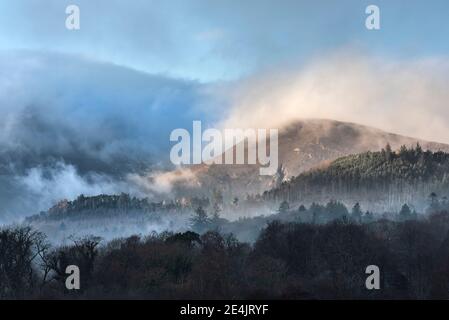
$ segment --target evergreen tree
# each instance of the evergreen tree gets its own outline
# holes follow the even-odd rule
[[[399,215],[400,220],[403,221],[410,220],[412,217],[412,213],[410,207],[406,204],[405,203],[402,207],[400,212]]]
[[[346,216],[346,219],[348,215],[348,211],[346,207],[343,203],[336,201],[330,201],[326,206],[326,212],[330,219],[330,220],[339,219],[340,219]]]
[[[366,211],[366,212],[363,218],[363,222],[368,223],[370,223],[374,221],[374,217],[373,213],[369,212],[371,211]]]
[[[323,206],[313,202],[309,209],[312,214],[312,222],[313,224],[320,223],[321,216],[324,214],[325,209]]]
[[[399,153],[400,157],[405,159],[406,155],[407,155],[408,151],[407,147],[404,145],[403,144],[400,148],[400,149]]]
[[[220,213],[222,210],[220,206],[216,203],[215,203],[213,207],[212,219],[216,221],[217,220],[220,218]]]
[[[281,163],[278,168],[273,178],[275,187],[277,188],[280,187],[285,178],[286,174],[285,169]]]
[[[214,189],[213,192],[213,197],[214,203],[216,203],[220,205],[224,204],[223,203],[223,196],[221,191],[217,189]]]
[[[385,148],[385,159],[388,161],[390,161],[392,157],[392,151],[391,147],[389,143],[388,142]]]
[[[432,192],[429,196],[430,206],[428,209],[428,211],[432,213],[432,212],[436,212],[440,210],[440,205],[437,194],[434,192]]]
[[[419,141],[416,146],[416,147],[415,151],[417,155],[418,155],[422,154],[423,150],[420,144],[419,145]]]
[[[434,192],[432,192],[429,196],[429,197],[431,204],[432,204],[438,201],[438,197],[436,193]]]
[[[286,201],[282,201],[280,205],[278,211],[279,214],[283,214],[287,213],[290,209],[289,203]]]
[[[300,205],[295,216],[295,220],[297,223],[301,223],[302,222],[304,213],[307,211],[306,207],[304,205]]]
[[[195,211],[192,217],[191,218],[192,227],[200,230],[204,229],[209,225],[210,221],[206,211],[200,206],[195,210]]]
[[[363,213],[361,209],[361,207],[359,203],[356,203],[352,209],[351,216],[353,221],[357,223],[361,223],[362,221],[362,217]]]

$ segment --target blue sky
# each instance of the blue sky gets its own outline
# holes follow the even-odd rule
[[[235,79],[271,67],[288,63],[305,64],[313,57],[342,47],[353,46],[374,54],[403,58],[447,55],[449,51],[449,42],[444,40],[449,31],[449,20],[446,16],[449,8],[449,2],[442,0],[425,1],[371,0],[308,1],[294,0],[273,1],[267,0],[209,0],[167,1],[129,0],[16,0],[0,2],[0,50],[26,49],[85,55],[92,59],[114,63],[146,72],[198,80],[203,82]],[[76,3],[81,9],[81,31],[69,31],[65,29],[65,6]],[[368,4],[377,4],[381,11],[381,30],[369,31],[364,27],[365,9]]]

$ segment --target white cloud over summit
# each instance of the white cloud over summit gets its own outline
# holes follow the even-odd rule
[[[227,118],[222,125],[226,127],[266,127],[279,128],[297,119],[312,118],[324,118],[358,123],[375,127],[391,132],[434,141],[449,143],[449,60],[445,58],[414,59],[401,61],[385,58],[375,58],[349,50],[345,50],[338,53],[320,57],[304,67],[275,70],[255,75],[237,84],[232,96],[232,107]]]

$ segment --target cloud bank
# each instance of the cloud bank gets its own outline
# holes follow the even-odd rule
[[[124,181],[117,180],[107,175],[93,172],[83,176],[78,173],[74,165],[67,165],[61,162],[57,162],[51,167],[38,167],[32,168],[23,176],[19,176],[15,178],[19,186],[23,187],[23,189],[27,197],[27,201],[33,201],[35,208],[49,208],[55,204],[58,199],[74,199],[81,194],[88,196],[103,194],[117,194],[123,192],[134,193],[138,192],[130,185]]]
[[[72,198],[81,193],[87,194],[138,191],[127,179],[128,175],[163,169],[169,167],[170,132],[176,128],[190,128],[193,120],[213,121],[218,114],[212,111],[211,106],[216,106],[206,86],[193,81],[171,78],[161,75],[151,75],[134,70],[77,56],[52,53],[15,51],[0,53],[0,198],[2,205],[0,217],[32,214],[65,197]]]

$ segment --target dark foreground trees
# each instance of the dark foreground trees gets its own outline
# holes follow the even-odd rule
[[[191,231],[177,234],[167,233],[152,235],[143,238],[136,236],[101,244],[98,238],[90,237],[74,240],[72,244],[52,249],[47,245],[42,234],[27,228],[13,228],[0,231],[0,293],[2,298],[59,298],[64,299],[95,298],[203,299],[234,299],[257,298],[292,299],[449,299],[449,213],[441,212],[421,221],[394,222],[383,220],[367,224],[362,224],[345,219],[323,225],[271,222],[261,232],[256,242],[252,245],[240,242],[231,235],[224,235],[214,231],[205,232],[201,235]],[[81,289],[69,291],[65,287],[65,268],[69,265],[77,265],[81,273]],[[367,290],[365,286],[366,275],[365,271],[368,264],[380,267],[380,290]]]
[[[39,232],[35,231],[28,227],[22,228],[14,227],[12,228],[0,230],[0,298],[7,299],[15,299],[25,298],[35,291],[38,284],[39,276],[36,265],[39,257],[41,257],[48,248],[44,235]]]

